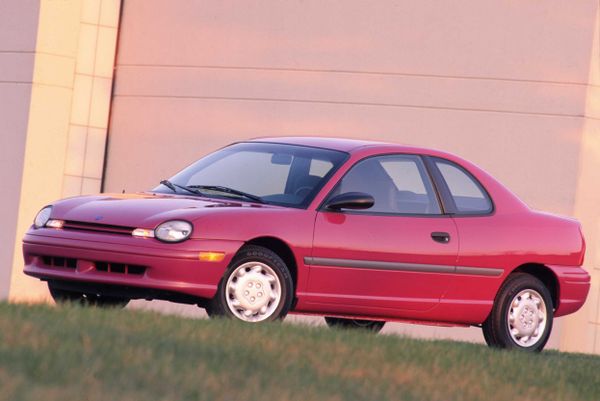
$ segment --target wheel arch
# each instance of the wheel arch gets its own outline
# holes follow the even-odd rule
[[[560,288],[558,278],[551,268],[543,264],[537,263],[525,263],[516,268],[507,276],[505,280],[511,275],[515,273],[527,273],[539,279],[548,289],[550,293],[554,310],[558,308]]]
[[[290,271],[294,288],[294,294],[296,293],[298,281],[298,265],[294,254],[290,246],[284,241],[276,237],[268,236],[260,236],[262,237],[257,237],[245,242],[244,245],[255,245],[264,247],[276,253],[284,262]]]

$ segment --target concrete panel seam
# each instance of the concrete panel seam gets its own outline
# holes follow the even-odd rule
[[[30,85],[34,83],[31,81],[0,81],[0,84],[16,84],[21,85],[25,84],[26,85]]]
[[[52,56],[63,58],[66,58],[71,60],[75,60],[77,56],[61,54],[52,52],[42,51],[37,51],[35,52],[36,56],[38,54]]]
[[[0,54],[34,54],[37,52],[33,50],[20,50],[22,51],[16,50],[0,50]]]
[[[97,27],[101,27],[115,29],[115,26],[108,25],[104,24],[99,24],[81,21],[80,23],[83,25],[87,25]]]
[[[261,67],[253,66],[229,66],[207,65],[181,65],[124,63],[122,64],[117,64],[115,68],[125,68],[129,67],[144,68],[174,68],[197,69],[218,69],[239,70],[266,71],[322,73],[351,74],[371,75],[380,76],[397,76],[448,79],[469,80],[482,80],[512,82],[532,83],[562,85],[589,86],[596,86],[586,82],[560,81],[538,80],[500,77],[470,76],[443,75],[439,74],[425,74],[401,72],[381,71],[344,70],[328,69],[304,68]]]
[[[503,110],[468,108],[461,108],[438,106],[431,106],[404,104],[366,102],[355,102],[300,99],[268,98],[221,97],[215,96],[186,96],[148,95],[114,95],[113,100],[117,98],[144,98],[167,99],[200,100],[214,100],[237,101],[268,102],[303,103],[321,104],[342,105],[356,106],[377,107],[411,108],[418,109],[427,109],[453,111],[472,112],[495,113],[550,117],[582,118],[587,117],[583,114],[568,114],[552,113],[530,112]]]
[[[36,81],[32,82],[33,85],[43,87],[47,87],[58,88],[67,90],[71,91],[73,88],[74,87],[63,85],[54,84],[35,82]]]

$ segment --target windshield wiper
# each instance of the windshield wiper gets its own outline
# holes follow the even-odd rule
[[[205,195],[201,192],[191,187],[188,187],[173,183],[168,180],[163,180],[159,183],[167,187],[173,191],[173,192],[177,193],[177,188],[184,190],[191,193],[205,197]]]
[[[186,188],[192,189],[196,189],[213,191],[225,193],[235,195],[246,198],[259,203],[264,204],[266,203],[261,197],[241,191],[227,187],[222,186],[208,185],[191,185]]]

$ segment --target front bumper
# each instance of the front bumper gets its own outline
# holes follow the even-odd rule
[[[92,284],[172,292],[205,299],[211,298],[215,295],[218,284],[232,258],[243,243],[229,240],[205,240],[193,239],[177,244],[168,244],[152,239],[143,239],[111,234],[82,232],[73,232],[50,229],[32,229],[24,236],[23,249],[25,265],[24,270],[25,274],[47,281],[68,282],[72,289],[77,289],[77,283],[81,283],[82,292]],[[226,256],[221,262],[205,262],[199,260],[199,252],[223,252]],[[105,266],[119,266],[113,271]],[[126,267],[135,265],[135,269]]]

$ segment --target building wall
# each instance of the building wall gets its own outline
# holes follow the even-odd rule
[[[600,191],[598,187],[600,180],[600,20],[598,10],[595,28],[590,65],[589,83],[585,114],[585,119],[580,147],[579,168],[574,215],[582,222],[587,244],[586,259],[585,266],[592,276],[592,287],[586,303],[582,311],[566,318],[566,329],[561,338],[561,348],[575,351],[600,353],[600,205]]]
[[[264,135],[309,135],[369,138],[440,148],[468,158],[492,173],[534,208],[582,218],[591,249],[598,247],[595,178],[594,163],[595,120],[587,117],[589,110],[591,61],[596,56],[597,1],[564,2],[460,1],[449,7],[434,1],[340,1],[240,2],[230,1],[175,2],[164,0],[126,0],[123,9],[105,181],[106,191],[136,191],[150,188],[200,156],[236,140]],[[600,352],[596,339],[598,315],[588,307],[573,318],[559,319],[550,344],[568,349]],[[455,336],[455,331],[420,328],[397,328],[403,332],[433,336]],[[461,331],[462,338],[482,339],[478,330]],[[592,270],[598,257],[591,251],[586,265]],[[599,302],[596,283],[588,305]]]
[[[106,182],[107,190],[136,190],[152,187],[159,177],[165,177],[192,160],[233,140],[266,135],[298,134],[365,137],[440,148],[461,154],[487,168],[533,206],[569,215],[573,210],[579,151],[585,107],[596,3],[472,1],[455,2],[452,7],[441,7],[437,1],[404,2],[320,1],[260,2],[241,4],[234,1],[204,2],[173,2],[165,0],[127,0],[124,5]],[[153,157],[168,145],[178,159]],[[519,175],[511,167],[520,166]]]
[[[146,190],[196,159],[234,140],[267,135],[317,135],[378,139],[444,149],[473,160],[501,180],[533,207],[580,218],[589,244],[586,265],[593,275],[592,292],[584,310],[561,321],[550,342],[561,349],[600,353],[600,270],[600,191],[596,188],[600,175],[600,79],[597,2],[592,0],[531,2],[461,0],[447,7],[435,1],[302,1],[272,2],[133,0],[7,0],[0,3],[0,177],[12,190],[0,201],[5,227],[0,236],[0,277],[0,296],[22,301],[48,299],[44,285],[23,275],[19,241],[38,209],[57,198],[99,191],[103,179],[107,192]],[[395,325],[393,331],[430,336],[482,339],[478,330],[428,329]],[[120,37],[114,91],[111,99],[117,33]],[[108,154],[104,154],[108,131]]]
[[[34,57],[38,25],[38,0],[9,0],[0,2],[0,180],[3,184],[0,218],[3,227],[0,231],[0,300],[8,296],[13,256],[13,246],[16,239],[17,215],[15,211],[19,209],[20,194],[27,125],[29,115],[34,64]]]
[[[0,289],[13,300],[31,301],[48,299],[48,290],[43,282],[24,276],[21,249],[21,239],[40,208],[62,197],[100,191],[111,90],[120,0],[63,0],[19,1],[0,2],[0,41],[29,47],[19,55],[29,57],[30,63],[24,65],[22,74],[29,74],[28,83],[20,86],[22,92],[17,99],[20,103],[14,103],[10,92],[6,92],[8,109],[0,111],[14,114],[19,122],[12,131],[8,130],[0,136],[0,146],[7,156],[0,161],[0,175],[16,189],[8,195],[15,198],[5,207],[0,208],[1,213],[8,213],[7,220],[13,224],[12,230],[3,230],[1,235],[11,235],[1,253],[2,273]],[[5,71],[0,69],[0,82],[11,76]],[[13,29],[12,33],[1,31],[7,27]],[[7,25],[2,24],[2,18],[7,18]],[[0,99],[6,94],[1,90]]]

